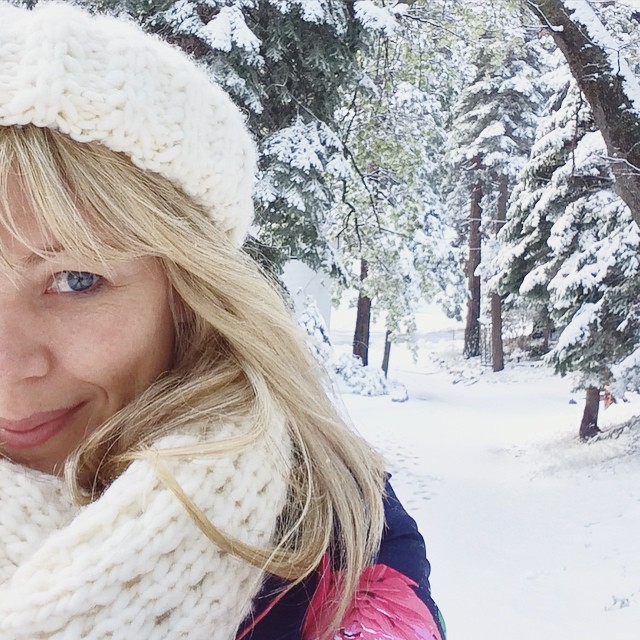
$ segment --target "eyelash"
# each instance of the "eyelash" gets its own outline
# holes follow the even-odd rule
[[[88,274],[96,277],[96,283],[87,289],[76,291],[55,291],[52,293],[70,294],[76,296],[89,295],[97,293],[105,284],[105,280],[102,276],[90,272],[70,270],[66,270],[53,274],[53,283],[57,282],[60,278],[66,274]],[[47,290],[49,290],[52,285],[50,285]]]

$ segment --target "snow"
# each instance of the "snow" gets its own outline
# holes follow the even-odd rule
[[[636,550],[640,519],[640,436],[631,429],[616,438],[584,444],[577,437],[583,397],[572,394],[572,380],[555,376],[544,365],[525,362],[509,364],[505,372],[495,373],[459,358],[463,328],[428,308],[418,315],[420,353],[415,364],[405,343],[392,345],[390,375],[408,388],[408,401],[395,404],[389,396],[369,398],[346,394],[341,397],[359,431],[385,455],[396,491],[425,536],[432,568],[431,589],[444,615],[450,639],[497,640],[634,640],[640,627],[640,555]],[[354,309],[341,308],[332,315],[332,339],[340,348],[349,349]],[[601,410],[601,428],[608,428],[640,412],[640,399]],[[373,326],[371,361],[378,362],[382,357],[383,324]]]
[[[564,352],[570,347],[582,342],[590,330],[590,326],[598,321],[598,313],[602,305],[602,299],[595,303],[585,303],[578,309],[569,323],[564,329],[558,339],[557,345],[553,349],[553,355],[560,359],[564,358]]]
[[[520,93],[526,95],[530,95],[534,94],[534,85],[529,78],[523,75],[518,75],[507,79],[500,85],[500,92],[504,94],[509,92]]]
[[[609,65],[614,74],[621,77],[625,93],[636,113],[640,114],[640,83],[631,70],[627,62],[620,54],[622,48],[608,32],[594,11],[586,0],[564,0],[564,4],[571,13],[571,20],[577,23],[585,29],[590,41],[596,46],[601,48],[607,57]]]
[[[292,2],[289,0],[284,1],[280,0],[272,4],[277,7],[280,12],[286,13],[291,11],[292,6],[297,6],[299,9],[304,20],[316,24],[321,23],[325,17],[327,10],[326,3],[322,0],[295,0]]]
[[[381,32],[387,36],[392,36],[398,27],[394,14],[395,7],[392,9],[377,6],[372,0],[356,0],[354,5],[356,18],[368,29]]]
[[[493,122],[482,130],[478,136],[478,140],[482,141],[489,138],[497,138],[505,135],[506,131],[503,123],[498,121]]]
[[[308,172],[312,170],[323,171],[323,162],[321,158],[322,148],[315,123],[305,123],[299,119],[290,126],[280,130],[268,138],[263,144],[263,151],[265,155],[270,155],[278,158],[283,162],[289,162],[292,167]]]
[[[520,294],[523,295],[532,292],[536,287],[545,286],[548,281],[548,266],[546,263],[532,269],[524,278],[519,290]]]
[[[222,7],[214,18],[200,29],[200,33],[204,40],[213,48],[221,51],[230,52],[235,45],[256,56],[260,46],[260,41],[249,28],[245,22],[242,11],[236,7]]]

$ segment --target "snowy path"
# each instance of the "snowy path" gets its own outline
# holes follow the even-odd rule
[[[630,439],[583,445],[576,438],[580,407],[570,404],[570,382],[552,376],[548,370],[520,365],[500,375],[485,372],[475,384],[452,384],[452,379],[424,355],[416,366],[396,347],[395,357],[404,362],[393,374],[409,388],[410,400],[405,404],[392,403],[388,397],[369,398],[347,395],[342,397],[358,429],[385,455],[397,492],[424,532],[432,565],[432,590],[447,620],[450,640],[635,640],[640,638],[640,554],[635,550],[640,529],[640,455],[625,455]]]

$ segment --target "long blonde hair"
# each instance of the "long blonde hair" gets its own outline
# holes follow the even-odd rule
[[[173,367],[132,403],[123,408],[87,438],[65,464],[65,476],[78,500],[93,500],[135,459],[145,456],[149,445],[160,436],[184,426],[198,416],[221,420],[249,416],[254,426],[249,436],[203,447],[203,454],[214,455],[248,445],[253,438],[268,428],[275,412],[284,414],[295,454],[286,505],[272,549],[257,549],[232,540],[205,518],[179,487],[160,459],[155,464],[161,480],[178,496],[206,535],[223,549],[295,584],[311,573],[330,548],[338,550],[337,561],[343,570],[342,595],[335,608],[334,623],[342,617],[360,574],[376,553],[382,533],[384,472],[379,456],[345,425],[330,398],[322,374],[281,297],[254,262],[229,242],[202,208],[164,178],[137,169],[128,158],[97,144],[79,144],[58,132],[32,126],[0,128],[0,223],[23,243],[7,202],[7,174],[16,171],[41,228],[51,234],[69,253],[81,259],[107,261],[154,255],[160,262],[172,287],[176,343]],[[10,269],[0,253],[0,267]],[[196,455],[194,450],[173,455]]]

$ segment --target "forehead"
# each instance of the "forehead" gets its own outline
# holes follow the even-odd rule
[[[147,189],[134,181],[130,184],[129,165],[123,165],[119,159],[109,156],[106,160],[100,155],[87,152],[73,154],[75,146],[57,153],[39,153],[35,132],[32,137],[18,138],[14,149],[2,154],[2,140],[0,135],[0,267],[11,268],[8,255],[9,251],[24,258],[26,253],[47,254],[46,249],[61,245],[69,257],[100,264],[160,253],[155,241],[149,233],[149,217],[145,210]],[[147,216],[142,220],[134,214],[140,209]]]
[[[14,171],[7,173],[4,179],[2,198],[0,205],[0,273],[15,284],[19,283],[29,272],[61,256],[70,258],[74,256],[83,262],[87,262],[90,252],[94,262],[99,262],[105,272],[108,271],[105,261],[94,252],[87,251],[87,242],[82,243],[86,249],[78,251],[78,235],[68,243],[63,233],[55,234],[48,226],[47,217],[34,209],[35,205],[29,197],[19,174]],[[70,225],[63,225],[62,229],[71,229]],[[50,207],[47,213],[51,214],[54,207]]]
[[[0,222],[0,250],[3,254],[24,252],[31,253],[31,247],[50,248],[60,248],[60,243],[56,241],[52,233],[43,226],[32,206],[19,176],[16,172],[10,171],[5,177],[5,192],[2,205],[3,210]]]

